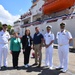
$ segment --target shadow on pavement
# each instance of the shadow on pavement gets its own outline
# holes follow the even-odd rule
[[[32,66],[28,68],[26,72],[41,72],[43,69],[43,67],[37,68],[39,67],[32,67]]]
[[[41,67],[40,68],[36,67],[31,67],[29,68],[28,68],[26,72],[41,72],[37,75],[58,75],[63,72],[59,71],[61,70],[55,70],[57,69],[51,70],[49,68]]]
[[[51,70],[50,69],[45,67],[41,67],[39,68],[40,67],[31,66],[27,68],[26,68],[23,66],[18,66],[20,67],[16,69],[19,70],[26,70],[26,72],[39,72],[39,74],[37,75],[58,75],[63,72],[59,71],[61,70],[55,70],[57,69]],[[8,67],[6,68],[2,68],[0,71],[12,70],[16,70],[12,68],[14,67]]]
[[[58,70],[53,70],[47,69],[43,69],[41,73],[37,74],[40,75],[58,75],[63,72],[60,71]]]
[[[13,70],[13,67],[5,67],[7,68],[2,67],[0,71],[12,70]]]
[[[0,71],[12,70],[17,70],[15,69],[19,70],[23,70],[27,69],[23,66],[19,66],[18,68],[8,67],[4,68],[2,67]]]

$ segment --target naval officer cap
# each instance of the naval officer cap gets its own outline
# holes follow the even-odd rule
[[[46,28],[52,28],[52,26],[51,25],[47,25]]]
[[[65,26],[66,24],[67,23],[64,22],[60,23],[60,26]]]

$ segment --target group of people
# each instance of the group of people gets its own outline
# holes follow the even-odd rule
[[[46,49],[45,62],[45,66],[48,66],[50,70],[51,69],[52,71],[53,67],[53,45],[55,38],[53,32],[51,31],[52,27],[51,25],[46,26],[46,31],[47,31],[45,35],[42,35],[42,33],[40,33],[39,27],[35,27],[35,33],[32,39],[32,36],[31,38],[30,30],[28,29],[25,30],[25,34],[26,35],[22,36],[21,40],[18,36],[18,33],[14,32],[13,36],[11,39],[9,33],[7,31],[7,25],[5,24],[2,25],[3,29],[4,30],[0,31],[0,39],[1,37],[0,42],[0,68],[1,70],[2,58],[3,55],[3,67],[7,67],[7,60],[6,62],[8,51],[8,42],[10,39],[10,49],[12,56],[13,69],[14,68],[18,68],[18,60],[21,49],[23,50],[24,58],[24,67],[28,68],[29,66],[29,60],[31,49],[33,49],[35,53],[35,63],[32,65],[37,65],[37,67],[41,67],[42,53],[42,47],[43,43]],[[56,69],[61,69],[62,72],[66,72],[68,69],[68,62],[69,48],[69,44],[72,40],[72,36],[70,32],[65,29],[65,25],[66,25],[63,21],[60,25],[60,30],[61,31],[57,32],[56,38],[58,43],[58,50],[60,65],[59,67],[56,67]]]

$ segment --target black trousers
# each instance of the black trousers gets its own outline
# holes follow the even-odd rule
[[[13,67],[18,67],[18,59],[20,51],[12,51],[12,59]]]
[[[29,46],[25,48],[24,57],[24,65],[25,65],[29,63],[29,60],[31,48],[30,46]]]

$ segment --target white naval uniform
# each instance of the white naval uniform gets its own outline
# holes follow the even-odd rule
[[[64,32],[57,32],[57,36],[56,36],[58,43],[58,51],[60,63],[60,67],[64,69],[64,70],[68,70],[68,62],[69,48],[69,39],[72,39],[72,36],[70,32],[66,30],[62,31]]]
[[[46,56],[45,61],[45,65],[51,67],[53,66],[53,57],[52,59],[53,51],[53,44],[51,45],[47,48],[46,49]],[[52,32],[48,32],[50,33],[46,33],[44,36],[45,42],[48,46],[50,43],[50,42],[54,40],[54,34]]]
[[[8,32],[6,31],[5,33],[2,29],[2,31],[0,31],[0,68],[2,65],[2,57],[3,59],[3,66],[7,66],[7,60],[8,48],[8,41],[10,38],[10,36]]]

